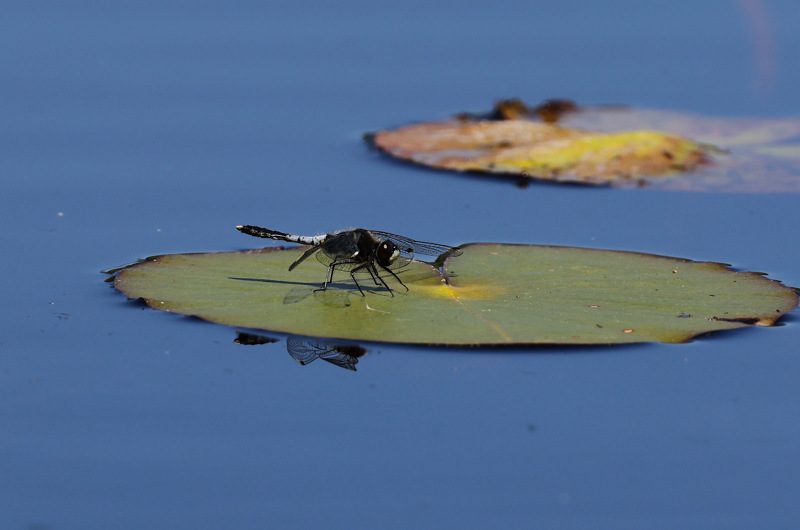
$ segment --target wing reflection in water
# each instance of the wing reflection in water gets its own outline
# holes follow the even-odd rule
[[[317,359],[321,359],[327,362],[348,370],[357,371],[355,366],[359,361],[359,357],[367,353],[366,349],[356,344],[334,344],[326,341],[326,339],[300,336],[288,336],[287,341],[287,351],[299,364],[306,365]],[[243,345],[259,345],[278,342],[280,339],[244,332],[237,332],[237,337],[233,342]]]
[[[348,345],[339,345],[327,343],[322,339],[308,337],[290,336],[287,340],[287,350],[294,359],[302,365],[306,365],[312,362],[318,358],[340,367],[355,371],[358,358],[364,355],[367,350],[360,346],[352,344]]]

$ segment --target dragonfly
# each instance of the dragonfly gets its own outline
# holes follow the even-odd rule
[[[416,254],[445,258],[462,254],[461,249],[445,245],[419,241],[386,232],[356,228],[337,231],[329,234],[314,236],[294,235],[252,225],[239,225],[235,227],[241,232],[252,236],[308,245],[311,246],[287,269],[291,271],[310,256],[315,255],[319,262],[328,267],[327,276],[319,291],[324,291],[333,280],[334,271],[349,271],[351,277],[362,296],[366,296],[356,278],[355,274],[365,272],[369,274],[376,285],[385,287],[393,298],[393,291],[381,276],[379,269],[388,273],[408,292],[408,288],[394,271],[408,265]]]

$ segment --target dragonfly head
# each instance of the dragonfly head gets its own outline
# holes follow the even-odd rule
[[[383,266],[386,267],[393,263],[400,255],[400,250],[394,242],[388,240],[384,240],[379,245],[375,252],[375,256],[378,263]]]

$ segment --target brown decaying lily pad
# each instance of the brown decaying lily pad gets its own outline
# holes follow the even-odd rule
[[[545,179],[592,184],[604,184],[616,181],[637,179],[644,175],[662,175],[693,169],[708,160],[703,148],[676,135],[644,130],[619,133],[595,133],[578,129],[568,129],[544,123],[515,119],[500,121],[429,123],[414,125],[380,133],[374,141],[377,146],[397,157],[440,168],[462,171],[483,171],[493,173],[516,173]]]
[[[671,112],[613,107],[580,107],[568,101],[553,100],[531,109],[518,100],[500,101],[491,112],[480,114],[461,114],[449,121],[421,123],[378,132],[372,137],[375,146],[394,157],[439,169],[515,175],[537,179],[598,185],[630,186],[652,185],[664,188],[704,191],[740,191],[753,192],[800,191],[800,146],[791,142],[800,132],[800,119],[765,120],[712,118]]]

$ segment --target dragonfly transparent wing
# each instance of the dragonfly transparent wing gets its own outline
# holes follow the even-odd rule
[[[446,254],[448,257],[461,255],[462,251],[458,248],[440,244],[413,240],[409,238],[390,233],[378,231],[369,231],[381,240],[387,239],[393,242],[401,251],[400,257],[395,263],[390,266],[391,269],[402,267],[408,264],[413,258],[414,254],[420,254],[428,256],[438,257]],[[401,264],[396,263],[401,262]]]

